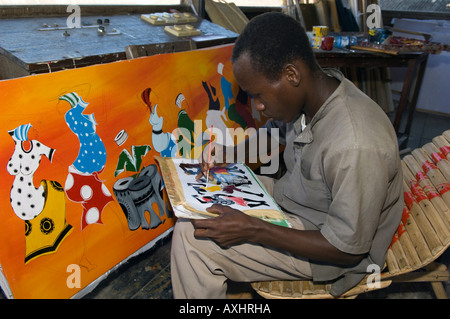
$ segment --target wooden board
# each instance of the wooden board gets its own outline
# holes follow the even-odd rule
[[[141,14],[141,19],[153,25],[164,25],[175,24],[190,23],[197,22],[198,18],[190,13],[184,13],[180,12],[174,13],[169,13],[165,12],[161,13]]]
[[[350,49],[357,50],[374,52],[378,53],[382,53],[394,55],[398,55],[399,53],[398,51],[388,50],[377,48],[371,47],[355,46],[351,46]]]
[[[165,26],[163,30],[167,32],[178,37],[194,36],[202,34],[200,33],[202,32],[191,25],[174,25],[172,26]]]
[[[206,0],[205,5],[205,9],[208,15],[213,22],[235,32],[240,34],[242,32],[249,20],[242,12],[234,3],[228,3],[224,1],[218,2],[210,0]]]

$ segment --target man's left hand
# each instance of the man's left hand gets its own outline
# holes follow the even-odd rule
[[[249,241],[251,237],[253,229],[252,224],[254,217],[251,217],[238,210],[231,208],[232,207],[215,204],[206,209],[209,212],[218,214],[218,217],[206,219],[193,219],[191,221],[195,228],[194,235],[197,238],[209,238],[218,244],[221,248],[226,248],[233,245]]]

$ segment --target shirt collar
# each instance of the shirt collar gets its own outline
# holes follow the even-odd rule
[[[305,125],[305,114],[301,114],[301,115],[298,119],[293,122],[293,126],[296,138],[295,137],[294,142],[303,143],[301,144],[310,143],[313,141],[313,137],[312,132],[310,128],[312,126],[308,125]]]
[[[320,108],[311,121],[308,125],[305,125],[305,114],[303,114],[293,121],[293,125],[295,132],[296,137],[294,141],[299,143],[306,144],[313,142],[313,137],[312,128],[318,120],[319,121],[327,112],[329,108],[327,107],[331,101],[339,95],[341,90],[343,89],[344,81],[343,82],[344,77],[342,73],[335,69],[327,69],[323,71],[329,76],[334,77],[341,82],[336,90],[329,97]]]

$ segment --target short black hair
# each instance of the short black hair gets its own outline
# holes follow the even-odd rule
[[[236,41],[233,49],[232,58],[233,61],[237,60],[243,53],[248,53],[251,58],[252,64],[256,71],[263,73],[270,80],[277,80],[281,75],[283,67],[294,60],[300,58],[312,70],[320,69],[314,56],[310,42],[304,29],[298,21],[285,14],[277,12],[269,12],[257,16],[250,20],[250,21]]]

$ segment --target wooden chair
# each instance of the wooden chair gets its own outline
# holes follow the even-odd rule
[[[437,263],[436,259],[443,254],[450,244],[450,129],[421,148],[416,149],[402,159],[402,167],[404,175],[404,204],[402,220],[394,236],[387,253],[386,264],[381,274],[379,285],[375,285],[371,282],[367,283],[368,275],[356,286],[343,294],[340,298],[353,298],[362,293],[390,286],[392,282],[430,282],[433,290],[437,298],[447,298],[443,283],[449,280],[449,271],[445,265]],[[268,281],[266,282],[255,282],[251,284],[254,290],[261,296],[265,298],[284,299],[295,299],[334,298],[330,293],[331,282],[320,283],[309,281]]]

